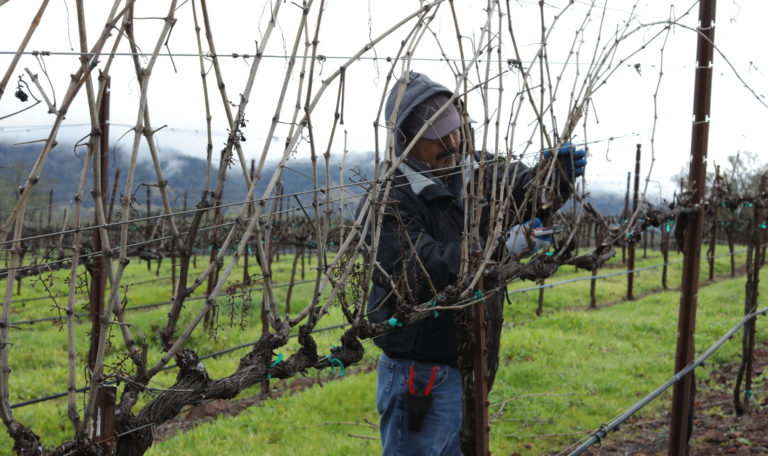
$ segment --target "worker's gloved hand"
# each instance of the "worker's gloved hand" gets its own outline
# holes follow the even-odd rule
[[[569,182],[573,182],[575,178],[583,175],[587,161],[586,158],[586,152],[582,149],[576,149],[570,142],[566,142],[557,152],[556,157],[561,163],[563,168],[565,171],[565,177]],[[548,158],[553,155],[551,150],[546,150],[544,153],[544,158]],[[558,179],[561,177],[559,166],[556,170],[556,175]]]
[[[529,221],[523,224],[515,225],[508,231],[507,236],[506,247],[509,253],[513,255],[518,256],[528,248],[528,239],[532,238],[534,244],[534,248],[530,253],[531,255],[540,250],[546,250],[553,241],[551,230],[545,230],[539,218],[534,218],[532,229]]]

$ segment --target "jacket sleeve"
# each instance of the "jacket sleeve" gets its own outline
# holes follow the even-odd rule
[[[461,259],[461,245],[460,241],[440,242],[428,233],[426,222],[423,218],[428,212],[419,207],[421,203],[406,194],[399,194],[399,202],[386,206],[377,254],[377,259],[381,267],[391,278],[407,302],[422,302],[434,298],[429,281],[437,292],[456,281],[458,276]],[[374,276],[374,280],[382,285],[387,286],[390,279],[379,272]]]

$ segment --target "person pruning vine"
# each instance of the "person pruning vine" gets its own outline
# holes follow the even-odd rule
[[[469,222],[464,215],[479,209],[479,248],[485,248],[492,224],[490,217],[491,185],[484,185],[482,197],[472,199],[474,207],[465,211],[465,192],[476,192],[480,180],[479,163],[501,164],[491,156],[473,151],[470,125],[452,91],[423,74],[411,72],[388,93],[385,111],[394,156],[400,157],[408,152],[396,168],[388,193],[377,204],[382,213],[375,268],[368,299],[368,318],[372,323],[389,322],[392,331],[373,340],[383,351],[379,361],[376,399],[383,453],[387,455],[460,455],[459,432],[462,416],[462,383],[458,366],[459,350],[458,325],[454,311],[440,311],[405,327],[397,318],[416,304],[441,300],[440,291],[461,281],[462,243]],[[506,170],[508,191],[513,201],[507,205],[509,225],[506,236],[493,247],[495,261],[509,261],[547,248],[552,234],[535,235],[545,211],[555,211],[567,199],[575,177],[585,174],[586,153],[566,143],[553,154],[548,151],[542,155],[546,160],[553,156],[559,161],[555,175],[556,205],[545,210],[529,203],[532,185],[541,181],[537,176],[540,166],[530,167],[516,161]],[[506,294],[501,290],[484,297],[487,326],[489,390],[493,383],[498,364],[503,302]],[[370,246],[374,235],[370,230],[365,238]],[[366,261],[375,261],[369,254]]]

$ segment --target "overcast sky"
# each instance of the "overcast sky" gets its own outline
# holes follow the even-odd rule
[[[671,190],[670,177],[689,165],[696,36],[689,28],[675,27],[666,35],[662,25],[648,25],[692,11],[681,23],[695,28],[699,6],[693,2],[677,2],[608,0],[608,8],[595,8],[587,19],[588,1],[577,1],[560,15],[547,43],[552,84],[561,76],[554,112],[554,123],[564,126],[572,87],[580,88],[594,52],[600,52],[629,21],[629,30],[639,30],[622,43],[611,64],[617,69],[593,97],[593,103],[572,139],[576,143],[588,142],[590,153],[586,176],[590,189],[625,190],[627,172],[633,169],[636,144],[643,146],[643,176],[647,174],[651,160],[651,138],[654,138],[655,161],[648,195],[660,186]],[[760,143],[768,111],[736,76],[736,72],[765,104],[768,58],[763,46],[761,21],[768,16],[768,1],[718,1],[715,43],[734,69],[719,55],[715,56],[709,156],[720,165],[738,151],[753,151],[765,157]],[[160,148],[205,158],[206,122],[198,57],[178,55],[173,58],[160,56],[150,79],[149,108],[154,128],[168,126],[156,133]],[[316,64],[313,91],[349,57],[420,6],[417,0],[380,1],[328,0],[322,18],[317,52],[326,58]],[[289,126],[282,123],[273,139],[266,138],[275,107],[302,11],[294,3],[283,2],[251,95],[243,145],[247,158],[257,158],[267,143],[271,143],[270,157],[279,157]],[[332,154],[341,154],[346,130],[349,151],[366,152],[374,150],[374,124],[390,66],[385,57],[393,57],[413,26],[413,20],[366,54],[370,58],[353,64],[346,71],[344,122],[331,147]],[[71,52],[79,49],[75,0],[52,0],[28,49],[62,54],[39,58],[24,54],[0,103],[0,118],[25,106],[14,97],[18,76],[27,68],[42,76],[45,65],[59,104],[79,60]],[[228,99],[237,104],[253,58],[231,58],[232,53],[253,55],[267,28],[272,2],[238,0],[208,2],[214,40],[221,62]],[[453,70],[461,65],[441,60],[441,49],[452,60],[460,57],[451,10],[445,2],[415,52],[412,68],[454,88]],[[117,56],[110,72],[112,79],[111,143],[130,149],[132,134],[118,139],[136,123],[139,90],[130,56]],[[505,63],[515,56],[504,14],[502,28],[502,77],[491,80],[491,126],[497,117],[505,126],[522,87],[520,72]],[[0,8],[0,71],[4,73],[41,2],[29,0],[11,0]],[[529,65],[539,47],[541,30],[538,1],[511,1],[512,23],[523,64]],[[15,142],[46,138],[54,117],[42,103],[29,111],[0,121],[0,142]],[[142,53],[151,54],[170,2],[137,0],[135,29]],[[481,39],[486,18],[483,1],[455,1],[466,57]],[[191,3],[180,3],[175,26],[163,54],[197,54]],[[320,153],[326,150],[339,82],[333,81],[312,117]],[[84,89],[70,110],[59,136],[61,142],[73,142],[89,134]],[[226,140],[227,126],[210,61],[205,62],[213,118],[214,150],[218,151]],[[89,47],[101,33],[111,1],[85,0]],[[518,119],[512,149],[519,153],[533,133],[532,112],[525,108]],[[294,70],[280,119],[289,122],[295,105],[298,70]],[[470,93],[469,115],[480,122],[485,114],[478,89]],[[547,28],[568,1],[549,1],[544,11]],[[310,38],[315,32],[319,4],[317,0],[308,17]],[[499,80],[503,83],[502,111],[496,113]],[[468,80],[477,84],[482,74],[472,69]],[[497,37],[498,17],[494,14],[492,32]],[[301,145],[298,156],[308,156],[308,147]],[[540,146],[538,135],[533,135],[534,149]],[[129,51],[123,39],[118,52]],[[497,63],[493,62],[490,74],[498,73]],[[551,115],[547,120],[548,131],[553,128]],[[43,87],[50,93],[49,83],[43,79]],[[658,114],[654,135],[654,111]],[[582,35],[575,32],[585,23]],[[203,51],[209,49],[203,36]]]

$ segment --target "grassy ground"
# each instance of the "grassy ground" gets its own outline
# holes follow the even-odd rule
[[[586,312],[589,302],[589,280],[545,290],[544,314],[537,318],[538,291],[511,295],[511,303],[505,310],[506,327],[502,343],[502,366],[490,397],[492,422],[491,447],[496,454],[539,454],[565,445],[606,421],[669,378],[672,372],[679,293],[672,291],[652,295]],[[252,454],[256,448],[259,454],[380,454],[375,403],[375,373],[365,373],[364,365],[374,365],[379,349],[367,342],[363,366],[349,368],[342,379],[337,372],[308,373],[328,380],[322,386],[267,402],[232,418],[222,418],[156,444],[148,454]],[[66,330],[44,322],[11,333],[11,404],[66,390]],[[744,276],[707,286],[700,291],[696,341],[699,352],[723,334],[743,315]],[[255,340],[261,329],[253,312],[260,293],[254,291],[251,311],[246,311],[246,328],[239,328],[242,299],[235,299],[234,307],[223,298],[220,302],[220,327],[214,338],[200,333],[189,344],[201,355]],[[63,399],[14,409],[14,416],[42,436],[44,445],[53,445],[73,436]],[[130,314],[136,337],[146,340],[157,354],[157,332],[168,310],[168,306]],[[128,289],[128,307],[169,299],[169,281],[144,283]],[[618,302],[626,292],[626,275],[598,280],[598,303]],[[49,301],[29,301],[14,306],[12,321],[55,314]],[[218,377],[232,373],[245,349],[204,362],[211,376]],[[635,275],[635,296],[640,296],[660,287],[661,268]],[[714,356],[717,363],[738,357],[739,343],[733,340]],[[46,294],[41,284],[25,278],[21,299]],[[320,334],[317,338],[320,351],[337,343],[341,329]],[[143,265],[130,269],[129,284],[155,278]],[[589,275],[565,266],[549,282]],[[650,251],[646,260],[639,251],[637,268],[662,262],[659,253]],[[308,298],[312,285],[306,285],[295,291],[294,308]],[[275,276],[287,276],[291,259],[285,256],[274,269]],[[159,376],[151,385],[160,388],[174,383],[172,371]],[[680,264],[670,266],[668,283],[673,287],[680,283]],[[81,330],[77,343],[81,367],[88,338]],[[718,259],[716,273],[728,275],[730,261],[726,257]],[[327,327],[342,321],[335,312],[320,324]],[[11,448],[9,438],[0,436],[0,451]],[[667,407],[669,401],[662,397],[649,410]],[[188,303],[189,316],[199,308],[201,300]],[[165,260],[159,276],[170,275],[170,262]],[[759,339],[766,339],[768,328],[758,323]],[[529,287],[532,283],[514,283],[509,291]],[[295,340],[283,350],[286,356],[294,351]],[[240,397],[257,394],[254,387]],[[118,362],[116,348],[109,362]],[[234,326],[227,325],[230,308]],[[615,268],[620,268],[620,259],[611,261]],[[744,264],[743,253],[736,262]],[[59,288],[63,280],[53,280]]]

